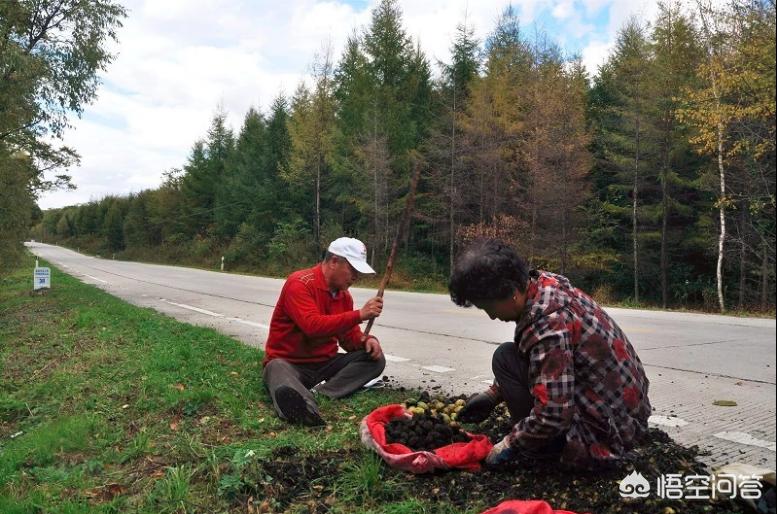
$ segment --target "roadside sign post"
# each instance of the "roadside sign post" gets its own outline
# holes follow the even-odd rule
[[[49,267],[41,267],[38,265],[38,261],[36,258],[36,265],[34,270],[33,283],[33,292],[43,292],[51,287],[50,277],[51,275]]]

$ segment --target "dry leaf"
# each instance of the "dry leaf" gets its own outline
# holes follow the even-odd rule
[[[177,431],[179,427],[180,420],[180,416],[175,416],[171,421],[169,425],[170,429],[174,431]]]
[[[179,391],[184,391],[185,389],[185,385],[181,383],[176,383],[173,387]]]
[[[239,376],[239,373],[235,371],[233,371],[229,373],[231,374],[229,375],[235,376]]]
[[[113,499],[114,497],[126,493],[126,488],[121,485],[116,483],[112,483],[104,486],[104,490],[105,490],[109,499]]]

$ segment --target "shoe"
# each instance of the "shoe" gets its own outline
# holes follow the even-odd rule
[[[322,426],[326,424],[319,414],[313,411],[309,408],[307,403],[300,393],[288,386],[280,386],[275,393],[275,399],[279,409],[286,420],[292,423],[297,423],[309,426]]]
[[[463,408],[458,415],[458,421],[465,423],[479,423],[487,419],[496,406],[502,401],[500,390],[498,384],[493,384],[487,391],[473,395],[468,399]]]

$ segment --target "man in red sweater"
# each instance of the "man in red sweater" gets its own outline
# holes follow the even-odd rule
[[[366,262],[366,246],[357,239],[343,237],[331,242],[323,262],[311,268],[294,272],[286,280],[272,316],[269,334],[265,347],[264,370],[264,382],[272,398],[274,406],[280,417],[294,423],[316,426],[324,424],[311,390],[330,398],[340,398],[355,392],[368,382],[381,374],[385,367],[385,360],[379,341],[373,336],[365,337],[359,326],[361,322],[378,317],[382,312],[383,300],[378,297],[371,298],[361,309],[355,310],[348,288],[363,274],[376,273]],[[338,354],[338,345],[347,352]]]

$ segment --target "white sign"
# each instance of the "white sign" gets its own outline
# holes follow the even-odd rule
[[[46,267],[36,267],[34,270],[34,290],[45,288],[50,288],[50,268]]]

